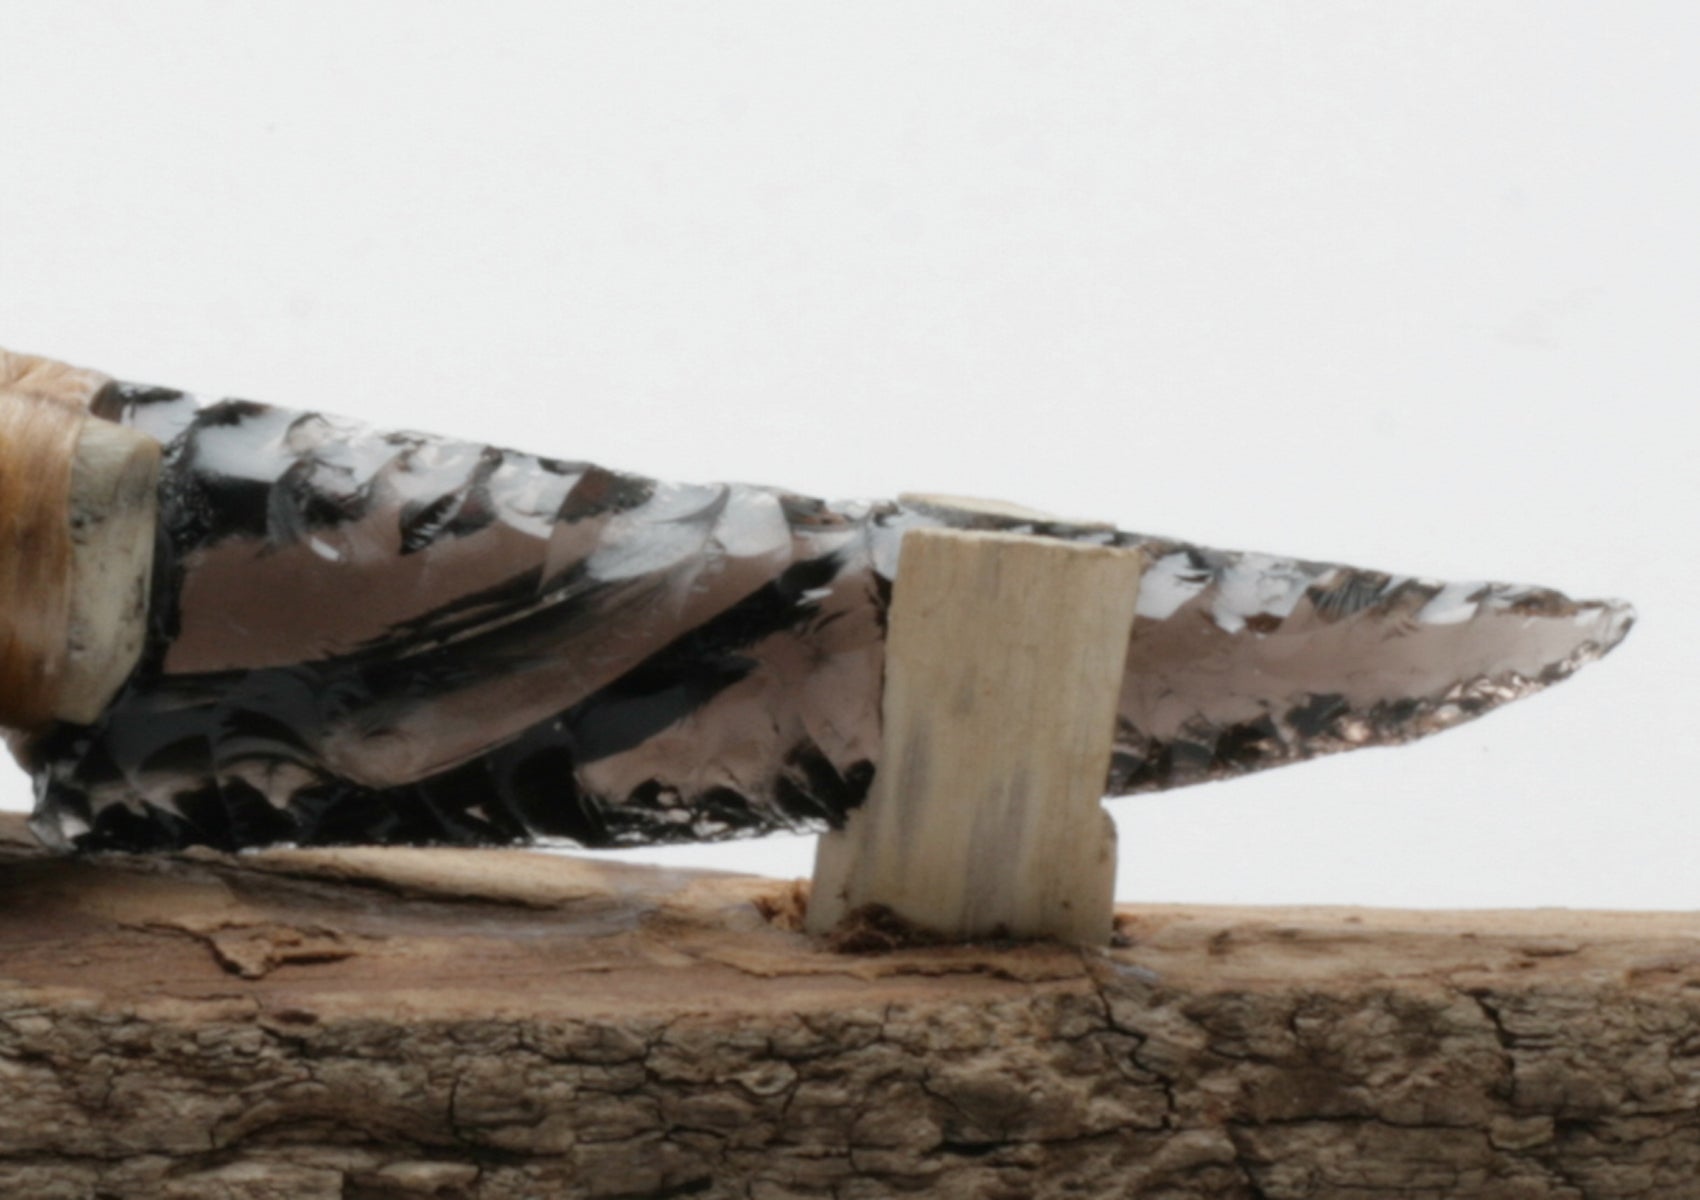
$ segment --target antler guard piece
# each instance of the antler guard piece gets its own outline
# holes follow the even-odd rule
[[[155,550],[160,447],[153,437],[89,415],[89,405],[111,381],[99,373],[0,350],[0,611],[0,724],[17,729],[36,730],[56,720],[90,724],[106,708],[141,656],[145,638],[148,591]]]

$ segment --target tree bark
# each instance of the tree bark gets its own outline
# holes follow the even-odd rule
[[[1131,907],[1118,912],[1122,946],[1101,952],[1049,944],[904,947],[850,956],[800,934],[800,884],[602,864],[516,851],[354,850],[146,859],[51,859],[28,847],[13,823],[0,871],[0,1195],[46,1200],[101,1198],[372,1200],[568,1197],[971,1197],[1498,1198],[1700,1197],[1700,919],[1693,915]]]

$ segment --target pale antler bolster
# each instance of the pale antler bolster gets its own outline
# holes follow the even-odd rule
[[[110,380],[98,372],[0,350],[0,724],[22,730],[38,729],[56,720],[90,723],[111,700],[141,656],[156,530],[160,446],[145,434],[90,416],[89,405]]]

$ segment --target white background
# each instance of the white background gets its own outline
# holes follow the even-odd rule
[[[1619,652],[1562,687],[1434,740],[1111,805],[1122,834],[1121,896],[1139,900],[1700,907],[1697,717],[1700,484],[1695,459],[1700,6],[1684,3],[925,4],[79,3],[0,0],[0,343],[147,381],[334,411],[684,479],[750,479],[838,497],[927,490],[996,496],[1198,540],[1453,578],[1499,577],[1636,600],[1642,624]],[[654,856],[804,875],[812,841],[778,839]],[[0,802],[27,806],[26,781],[8,767]]]

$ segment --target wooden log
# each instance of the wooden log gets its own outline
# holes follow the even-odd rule
[[[852,813],[844,828],[820,838],[808,926],[823,933],[871,907],[944,937],[1050,936],[1085,945],[1109,940],[1116,865],[1114,827],[1101,805],[1141,565],[1138,552],[986,532],[915,530],[906,535],[888,623],[881,763],[868,799]]]
[[[594,863],[517,851],[327,851],[153,859],[51,859],[15,843],[0,872],[0,1195],[38,1200],[520,1200],[599,1197],[816,1198],[1190,1197],[1229,1200],[1603,1200],[1700,1196],[1700,916],[1671,914],[1123,907],[1118,948],[1086,951],[1043,942],[961,945],[846,957],[799,932],[800,884]]]

